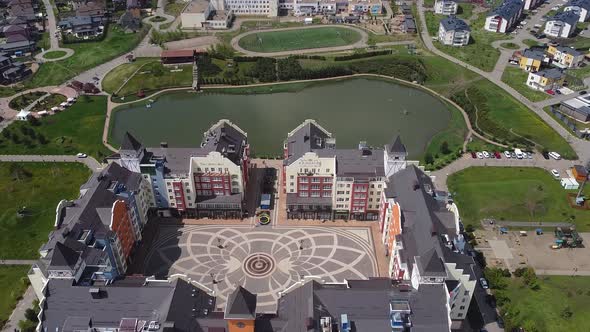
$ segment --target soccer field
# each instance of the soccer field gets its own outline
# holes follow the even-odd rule
[[[263,32],[247,35],[239,40],[239,46],[249,51],[260,52],[274,52],[304,49],[329,47],[349,45],[358,42],[361,38],[360,32],[342,27],[322,27],[324,28],[303,29]]]

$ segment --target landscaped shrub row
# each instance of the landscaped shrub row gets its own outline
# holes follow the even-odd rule
[[[256,62],[261,59],[269,59],[273,61],[274,63],[275,59],[274,58],[258,57],[237,56],[236,56],[233,57],[234,62]]]
[[[427,75],[427,71],[423,62],[419,59],[413,58],[409,59],[397,58],[389,58],[377,59],[371,59],[356,61],[346,66],[354,73],[365,73],[385,75],[409,81],[415,81],[422,84],[426,79]]]
[[[326,58],[325,56],[317,55],[294,55],[290,57],[292,57],[296,59],[304,59],[321,60],[326,60]]]
[[[383,50],[373,51],[361,53],[357,53],[349,55],[342,56],[338,56],[334,58],[334,61],[346,61],[356,59],[366,58],[383,55],[387,55],[392,54],[392,50],[390,49],[386,49],[388,50]]]

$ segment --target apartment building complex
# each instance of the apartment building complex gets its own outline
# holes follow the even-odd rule
[[[359,15],[369,13],[376,15],[381,14],[383,7],[381,0],[307,0],[286,0],[279,2],[279,8],[292,11],[295,16],[331,15],[343,13],[348,13],[354,15]]]
[[[556,14],[552,17],[548,19],[545,26],[544,33],[549,36],[559,38],[568,38],[574,34],[579,17],[574,11],[565,11]]]
[[[524,3],[520,0],[505,0],[500,6],[490,11],[487,15],[484,27],[486,31],[505,33],[515,26],[522,14]]]
[[[340,219],[377,220],[380,196],[385,186],[387,172],[405,167],[405,149],[399,138],[385,149],[369,147],[364,141],[360,143],[358,149],[336,149],[336,141],[330,133],[313,120],[307,120],[289,133],[284,143],[284,155],[283,180],[287,201],[288,218],[297,219]]]
[[[140,174],[132,172],[116,164],[111,164],[100,173],[94,175],[80,189],[80,197],[73,201],[61,200],[57,206],[54,228],[50,233],[48,241],[39,249],[40,259],[33,267],[29,277],[38,295],[42,284],[49,279],[66,279],[76,283],[86,283],[98,280],[110,281],[126,273],[129,260],[137,243],[142,239],[142,230],[148,219],[148,212],[151,198],[150,185]]]
[[[459,230],[459,216],[457,208],[445,192],[436,191],[429,176],[413,164],[397,172],[388,179],[386,188],[382,193],[379,222],[383,241],[389,261],[389,274],[391,278],[403,282],[409,282],[413,288],[418,289],[427,284],[444,284],[448,287],[449,297],[450,317],[454,320],[461,320],[466,317],[476,284],[474,268],[475,263],[471,257],[463,253],[465,242]]]
[[[455,17],[449,17],[441,20],[439,24],[438,40],[444,45],[457,46],[463,46],[468,45],[470,38],[470,29],[466,22],[462,20]]]
[[[587,20],[589,16],[590,8],[590,0],[571,0],[564,6],[564,10],[565,12],[570,11],[578,15],[578,20],[579,22],[583,22]]]
[[[241,218],[244,194],[248,179],[249,159],[249,146],[247,140],[247,134],[229,120],[220,120],[204,133],[200,146],[195,148],[173,148],[164,143],[155,148],[146,148],[128,132],[125,136],[120,151],[116,154],[107,158],[109,162],[117,163],[129,170],[139,173],[151,184],[152,192],[150,207],[158,211],[158,215],[167,216],[174,214],[203,217]]]

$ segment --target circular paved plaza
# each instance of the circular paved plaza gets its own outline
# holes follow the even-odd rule
[[[145,274],[163,277],[177,273],[185,274],[190,278],[216,291],[219,307],[223,308],[227,297],[232,290],[239,285],[258,295],[258,312],[275,312],[279,292],[290,286],[305,276],[313,276],[320,277],[328,282],[341,282],[345,279],[364,279],[379,275],[371,235],[369,228],[305,227],[288,227],[272,228],[268,226],[255,227],[203,225],[191,225],[179,228],[175,226],[161,226],[158,238],[154,242],[146,258]]]

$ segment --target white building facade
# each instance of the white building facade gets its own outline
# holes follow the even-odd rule
[[[453,15],[457,14],[458,6],[457,2],[453,1],[445,0],[437,0],[434,6],[434,10],[436,14],[445,15]]]

